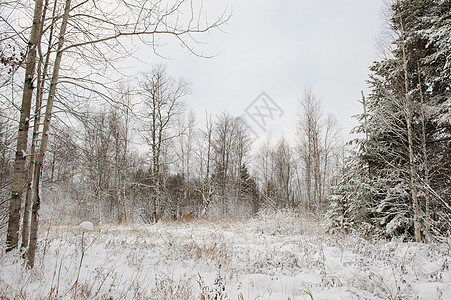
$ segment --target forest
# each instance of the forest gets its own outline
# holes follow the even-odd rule
[[[44,0],[26,1],[0,0],[0,104],[0,228],[2,251],[20,251],[31,269],[34,265],[41,235],[39,226],[43,224],[77,224],[86,220],[96,224],[156,224],[165,221],[205,220],[210,218],[251,220],[267,212],[293,211],[324,224],[324,231],[334,234],[358,234],[362,237],[422,243],[449,243],[451,228],[451,2],[447,0],[392,0],[386,11],[387,30],[380,44],[381,58],[370,66],[367,82],[369,93],[361,96],[362,111],[350,142],[343,145],[339,121],[325,111],[313,87],[306,87],[298,102],[296,137],[294,144],[283,137],[255,142],[245,116],[228,113],[196,115],[186,101],[193,91],[188,79],[173,77],[163,63],[153,65],[147,72],[128,76],[118,66],[133,56],[132,41],[138,41],[158,54],[160,36],[175,40],[187,51],[206,59],[199,49],[198,37],[220,29],[231,17],[227,10],[213,18],[204,18],[202,4],[184,0],[130,1]]]

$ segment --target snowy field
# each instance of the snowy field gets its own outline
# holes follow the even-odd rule
[[[0,255],[0,299],[73,299],[77,285],[76,299],[426,299],[451,299],[450,244],[421,244],[380,241],[369,241],[353,235],[337,236],[322,233],[321,226],[289,212],[268,214],[249,220],[197,220],[190,222],[160,222],[155,225],[111,226],[103,225],[84,235],[84,258],[80,269],[82,233],[76,226],[41,225],[39,250],[35,269],[27,271],[17,253]]]

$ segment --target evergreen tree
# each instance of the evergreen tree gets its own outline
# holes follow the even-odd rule
[[[345,159],[343,166],[339,175],[339,179],[334,189],[332,196],[330,196],[331,204],[326,216],[329,222],[328,226],[330,231],[334,232],[338,229],[348,232],[358,225],[361,229],[363,224],[369,229],[373,226],[371,220],[371,197],[370,190],[371,186],[367,172],[368,170],[367,163],[362,159],[363,155],[359,155],[356,152]]]
[[[334,227],[350,224],[357,227],[369,220],[374,228],[379,228],[388,236],[404,236],[409,239],[414,233],[415,213],[421,217],[421,230],[426,238],[430,229],[435,237],[449,234],[451,226],[450,219],[451,212],[450,205],[450,154],[451,128],[450,123],[451,75],[451,8],[449,0],[405,0],[396,2],[391,8],[392,16],[390,25],[397,37],[393,42],[392,57],[373,63],[369,83],[371,91],[366,106],[367,114],[359,120],[366,121],[355,131],[365,132],[367,139],[353,141],[360,147],[346,161],[342,177],[335,189],[332,209],[329,213]],[[415,211],[415,200],[414,195],[418,195],[419,209]],[[418,241],[420,236],[415,229],[415,237]],[[368,172],[361,172],[363,165]],[[413,189],[419,192],[414,194]],[[366,216],[361,218],[355,216]]]

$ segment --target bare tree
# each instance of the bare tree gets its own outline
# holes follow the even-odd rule
[[[73,183],[74,176],[79,172],[81,166],[80,159],[81,158],[80,151],[80,145],[78,145],[78,137],[73,133],[80,128],[73,128],[61,121],[57,120],[53,123],[50,134],[52,138],[49,140],[48,153],[46,156],[46,162],[43,171],[43,181],[50,184]]]
[[[96,80],[100,77],[107,78],[107,70],[115,70],[114,62],[131,54],[121,43],[120,39],[130,37],[138,37],[146,44],[157,50],[159,46],[156,36],[163,35],[173,36],[194,54],[198,54],[193,46],[198,42],[193,35],[207,32],[223,24],[229,18],[224,14],[214,22],[202,22],[202,8],[195,7],[191,1],[176,0],[171,3],[164,1],[145,1],[138,3],[129,3],[119,0],[113,2],[83,1],[73,3],[69,0],[52,2],[62,16],[55,18],[46,18],[45,22],[51,22],[52,25],[41,26],[43,7],[43,0],[36,1],[27,54],[27,65],[17,145],[9,219],[7,243],[8,252],[17,247],[18,240],[21,200],[21,196],[25,183],[25,159],[32,93],[35,83],[36,49],[42,38],[51,46],[45,55],[54,55],[50,62],[53,68],[52,76],[46,89],[47,99],[42,138],[35,164],[33,179],[35,197],[32,208],[31,235],[30,242],[34,244],[37,231],[37,214],[40,204],[39,194],[40,174],[48,141],[48,135],[58,84],[71,85],[88,93],[95,93],[101,98],[110,100],[114,98],[100,90],[105,87]],[[54,23],[59,30],[58,42],[54,43],[49,35],[43,38],[47,34],[51,34]],[[66,65],[62,59],[64,54],[71,58]],[[65,74],[60,76],[60,70]]]
[[[306,88],[303,96],[300,102],[300,109],[298,125],[297,140],[301,165],[295,168],[298,177],[298,189],[305,189],[304,196],[306,210],[318,214],[325,205],[325,201],[330,191],[331,183],[333,176],[332,166],[336,165],[336,160],[340,158],[337,152],[340,148],[338,139],[339,133],[337,122],[334,116],[330,114],[323,120],[320,102],[313,93],[312,88]]]
[[[298,132],[298,143],[299,151],[304,168],[302,173],[304,184],[306,190],[305,194],[306,206],[307,211],[312,211],[314,207],[318,208],[321,202],[320,177],[320,172],[319,168],[320,164],[319,158],[320,158],[319,148],[320,138],[320,121],[321,115],[320,104],[313,92],[311,88],[306,88],[303,96],[300,102],[301,110],[299,115]]]
[[[177,163],[176,172],[183,175],[186,180],[190,180],[192,173],[192,158],[194,149],[193,148],[195,131],[196,119],[194,112],[190,110],[187,115],[180,115],[177,122],[177,129],[176,129],[178,136],[177,141],[174,146],[177,149],[176,158]]]
[[[294,206],[293,199],[292,183],[294,174],[293,160],[291,147],[286,140],[282,137],[275,146],[271,154],[271,157],[273,168],[275,188],[277,192],[277,205],[279,208],[292,207]]]
[[[43,0],[36,0],[34,9],[33,24],[31,31],[29,42],[28,41],[26,68],[21,108],[14,167],[11,197],[10,202],[6,252],[16,249],[18,245],[20,214],[22,199],[22,195],[24,190],[26,179],[26,172],[25,168],[28,133],[32,97],[35,81],[35,67],[37,59],[37,51],[41,38],[41,20],[43,8]]]
[[[256,167],[259,181],[261,185],[262,195],[264,204],[272,208],[276,208],[276,199],[272,199],[273,182],[274,172],[273,174],[272,153],[272,146],[269,137],[259,146],[257,151],[256,158]]]
[[[6,228],[8,217],[8,200],[10,197],[10,189],[11,185],[12,175],[13,158],[14,158],[12,149],[15,138],[14,133],[15,129],[11,121],[5,116],[1,115],[0,118],[0,231],[2,232]]]
[[[57,84],[59,77],[60,66],[63,53],[62,49],[64,45],[64,38],[66,31],[71,5],[71,0],[66,0],[57,45],[57,52],[53,66],[52,77],[46,104],[46,108],[44,120],[42,137],[38,155],[36,161],[35,160],[33,189],[35,192],[32,210],[30,228],[30,242],[27,260],[27,264],[31,269],[34,265],[34,261],[37,244],[38,218],[38,212],[40,208],[40,199],[39,190],[41,171],[48,143],[50,125]]]
[[[131,138],[130,134],[131,126],[131,117],[130,115],[133,108],[131,101],[131,97],[132,97],[130,88],[122,86],[120,96],[121,100],[121,104],[119,108],[119,113],[113,114],[112,122],[111,126],[113,131],[115,158],[115,194],[117,203],[118,221],[127,223],[128,219],[127,214],[127,194],[126,192],[128,184],[128,178],[130,171],[129,146]]]
[[[21,19],[20,16],[22,12],[30,10],[29,3],[14,1],[6,1],[2,0],[0,3],[0,89],[3,89],[0,97],[4,97],[5,102],[13,102],[16,92],[16,86],[19,85],[23,86],[23,82],[19,81],[17,77],[23,78],[23,69],[26,59],[28,38],[26,37],[27,31],[22,28],[18,25]]]
[[[249,127],[244,118],[238,116],[235,120],[235,136],[234,141],[235,157],[235,174],[237,187],[236,188],[236,205],[239,206],[239,203],[243,189],[243,185],[246,184],[243,179],[241,175],[243,175],[243,166],[245,166],[245,161],[248,154],[252,146],[251,141],[249,134]]]
[[[205,129],[203,132],[201,129],[201,135],[199,139],[198,160],[199,158],[199,175],[201,182],[201,192],[203,204],[202,205],[202,209],[200,213],[200,217],[204,217],[207,211],[212,200],[212,197],[214,193],[214,186],[212,182],[211,173],[212,164],[213,132],[213,124],[211,116],[206,118]]]
[[[335,116],[329,113],[327,117],[323,126],[323,132],[322,149],[323,147],[322,156],[322,166],[321,164],[322,174],[321,176],[322,180],[321,185],[322,195],[323,199],[327,199],[331,192],[331,188],[333,185],[332,181],[334,177],[334,172],[333,168],[340,164],[341,159],[341,155],[343,146],[340,140],[340,129],[337,120]]]
[[[32,184],[36,159],[36,155],[38,144],[39,133],[41,120],[41,114],[45,83],[47,78],[47,71],[50,64],[50,50],[53,39],[54,25],[53,21],[50,26],[48,39],[49,39],[47,54],[44,55],[42,50],[41,43],[38,44],[37,49],[39,56],[37,68],[37,84],[35,106],[33,130],[29,160],[29,165],[26,180],[26,195],[24,209],[22,229],[22,243],[21,247],[23,252],[28,248],[30,224],[30,217],[33,194]],[[46,16],[47,8],[49,4],[49,0],[46,0],[42,14],[42,20],[45,20]],[[56,18],[56,0],[53,7],[52,18]],[[40,31],[41,39],[44,28],[44,21],[42,21],[40,25],[41,26]]]
[[[87,194],[89,194],[91,202],[97,204],[98,221],[103,224],[104,218],[104,208],[111,186],[111,175],[114,174],[114,144],[113,137],[114,133],[109,126],[109,116],[105,113],[99,113],[90,115],[89,122],[84,123],[82,152],[83,164],[82,173],[84,176],[87,186]]]
[[[145,115],[143,116],[144,122],[141,132],[143,137],[150,148],[151,160],[150,166],[151,180],[151,208],[152,214],[150,219],[154,222],[158,222],[158,217],[157,213],[160,199],[160,187],[162,179],[162,168],[165,164],[162,160],[164,148],[168,142],[175,138],[179,134],[170,131],[171,127],[181,111],[183,99],[190,91],[188,83],[182,79],[177,80],[169,76],[163,66],[160,65],[153,68],[151,72],[144,74],[144,79],[141,84],[144,106]]]
[[[249,136],[249,129],[247,124],[242,117],[235,117],[227,113],[222,113],[218,118],[214,125],[213,134],[213,144],[212,151],[213,165],[212,175],[216,187],[217,195],[221,198],[220,209],[222,214],[226,215],[232,212],[229,208],[237,209],[241,208],[240,197],[240,193],[242,182],[240,176],[245,159],[250,149],[251,143]]]
[[[215,122],[213,139],[214,143],[213,149],[214,159],[214,172],[213,174],[215,183],[221,199],[221,206],[222,214],[225,215],[228,213],[227,197],[228,187],[231,183],[232,173],[233,146],[235,135],[235,129],[234,117],[227,113],[222,113]]]

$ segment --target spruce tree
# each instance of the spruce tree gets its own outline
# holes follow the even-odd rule
[[[367,113],[359,118],[363,124],[355,130],[366,135],[366,141],[356,139],[353,143],[359,147],[346,161],[342,177],[335,190],[334,202],[333,225],[352,224],[357,227],[367,220],[374,228],[378,228],[388,236],[403,236],[409,239],[415,234],[416,241],[422,235],[427,237],[429,230],[436,238],[450,234],[451,201],[450,197],[451,175],[450,151],[451,133],[450,109],[451,97],[451,8],[449,0],[405,0],[396,2],[391,8],[392,15],[390,25],[397,38],[392,41],[393,48],[390,57],[375,62],[370,69],[371,73],[368,83],[371,91],[366,104]],[[419,214],[420,231],[414,229],[414,216]],[[417,195],[418,209],[415,213],[415,201],[413,195]],[[364,165],[368,168],[368,172],[359,172]],[[358,215],[364,215],[368,217],[359,220]],[[414,194],[412,188],[419,192]]]

